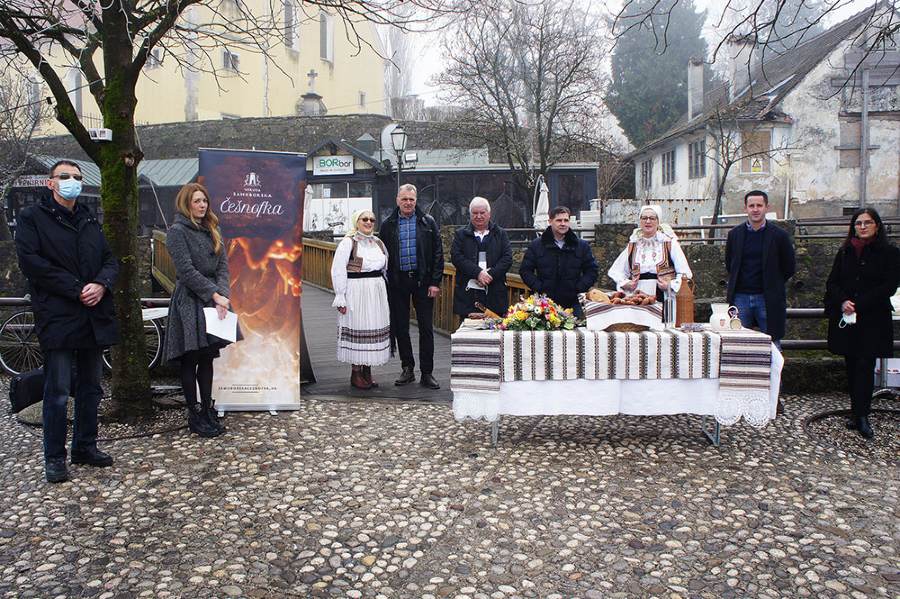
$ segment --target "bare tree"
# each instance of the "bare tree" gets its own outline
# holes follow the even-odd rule
[[[23,60],[43,78],[55,103],[55,116],[102,172],[101,202],[105,218],[103,228],[122,267],[114,294],[124,342],[114,349],[117,366],[113,373],[112,398],[120,405],[136,405],[149,397],[149,376],[144,355],[143,326],[139,303],[138,252],[136,234],[138,227],[137,164],[144,158],[135,133],[136,86],[155,49],[187,73],[208,72],[218,77],[215,57],[221,57],[223,49],[238,47],[244,51],[263,55],[278,67],[269,50],[283,44],[287,32],[285,13],[288,5],[295,20],[317,18],[320,10],[327,11],[341,21],[345,35],[358,50],[372,45],[360,28],[372,24],[408,28],[428,25],[436,14],[456,9],[465,0],[103,0],[5,0],[0,6],[0,68],[21,70]],[[112,131],[112,142],[98,142],[91,138],[69,96],[66,73],[76,69],[101,110],[104,126]]]
[[[772,123],[763,123],[758,121],[740,120],[727,109],[717,109],[709,120],[706,127],[707,139],[711,141],[705,156],[712,160],[718,168],[715,201],[711,220],[711,224],[716,224],[721,211],[729,175],[734,167],[746,160],[750,165],[749,171],[753,172],[758,168],[762,170],[771,170],[771,163],[778,160],[781,155],[801,147],[789,140],[776,144],[760,141],[760,137],[770,141],[769,129]]]
[[[723,52],[727,55],[728,40],[735,37],[753,40],[751,50],[746,56],[746,68],[749,75],[753,64],[764,64],[768,57],[782,53],[807,41],[819,32],[827,20],[838,12],[857,4],[856,0],[725,0],[710,5],[710,18],[720,39],[712,46],[711,62],[715,63]],[[858,64],[851,68],[846,82],[850,83],[863,62],[876,61],[895,48],[900,30],[900,17],[897,0],[879,0],[867,9],[871,13],[852,41],[853,45],[863,50],[858,56]],[[681,0],[658,0],[638,6],[638,0],[626,0],[621,9],[613,15],[613,37],[617,38],[630,29],[644,27],[648,22],[661,20],[667,24],[657,45],[662,50],[668,45],[668,36],[678,34],[669,30],[668,23],[673,10]]]
[[[383,43],[388,60],[386,64],[385,89],[385,95],[393,112],[395,100],[408,97],[412,88],[412,73],[414,65],[415,40],[410,32],[397,27],[389,26],[383,36]],[[406,120],[406,117],[398,117],[394,117]]]
[[[633,166],[630,162],[619,157],[626,153],[621,148],[617,149],[618,155],[607,153],[603,156],[598,157],[599,166],[597,170],[598,198],[603,201],[616,197],[616,191],[621,189],[628,179],[633,177]]]
[[[574,0],[561,3],[548,0],[527,3],[514,0],[499,0],[470,11],[457,21],[445,37],[444,54],[448,67],[436,78],[449,104],[459,106],[465,115],[456,122],[471,139],[481,139],[485,145],[499,149],[519,182],[532,190],[538,174],[545,174],[562,158],[587,145],[602,142],[600,127],[605,81],[602,64],[605,46],[600,23],[580,9]]]
[[[43,121],[49,117],[48,104],[40,101],[39,84],[28,78],[3,76],[0,80],[0,240],[9,241],[11,237],[6,218],[6,198],[17,178],[24,173],[28,163],[28,157],[32,139]]]

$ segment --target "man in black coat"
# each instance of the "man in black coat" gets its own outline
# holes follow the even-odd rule
[[[744,327],[757,327],[772,338],[773,342],[780,348],[780,340],[784,337],[786,322],[786,282],[795,272],[795,252],[790,236],[783,230],[767,223],[768,198],[766,192],[756,190],[746,193],[744,201],[748,220],[730,230],[727,237],[725,261],[728,274],[727,301],[738,308],[740,319]]]
[[[443,250],[438,226],[432,217],[424,213],[416,207],[417,193],[416,187],[406,183],[399,188],[397,199],[397,208],[380,226],[379,235],[388,250],[388,296],[391,315],[391,335],[396,340],[402,363],[402,374],[395,382],[399,387],[415,381],[414,368],[415,364],[409,332],[410,301],[415,309],[419,332],[420,385],[433,389],[441,388],[432,375],[434,348],[433,321],[434,298],[439,295],[444,266]]]
[[[577,298],[578,294],[588,291],[598,278],[598,267],[588,242],[578,238],[574,232],[570,230],[570,210],[563,206],[558,206],[549,212],[549,225],[540,238],[533,240],[527,249],[519,270],[524,283],[534,292],[545,294],[564,308],[574,308],[576,316],[583,314]]]
[[[506,275],[512,263],[512,254],[511,247],[506,231],[491,221],[491,206],[485,198],[475,197],[469,204],[470,223],[456,231],[451,248],[451,260],[456,269],[456,278],[454,296],[454,312],[463,319],[470,313],[476,311],[475,303],[479,302],[500,316],[504,315],[509,304],[506,282]]]
[[[87,207],[76,202],[81,190],[82,173],[76,163],[61,160],[51,168],[48,183],[51,195],[38,204],[23,209],[18,215],[15,239],[20,268],[29,282],[36,331],[44,358],[43,434],[46,479],[50,482],[61,482],[68,479],[65,444],[67,427],[66,410],[72,379],[72,365],[76,368],[75,413],[71,453],[71,463],[104,467],[112,465],[112,458],[97,448],[97,415],[102,393],[100,384],[103,349],[119,342],[119,335],[112,295],[118,267],[96,218]]]

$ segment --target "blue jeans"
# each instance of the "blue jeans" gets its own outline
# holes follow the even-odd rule
[[[736,293],[734,297],[734,306],[738,309],[740,322],[746,328],[756,327],[762,332],[769,334],[767,323],[767,315],[765,302],[765,298],[763,294],[754,294]],[[780,350],[780,339],[773,338],[772,341]]]
[[[71,350],[62,349],[46,351],[44,369],[45,381],[43,399],[43,435],[45,460],[66,460],[65,446],[67,429],[66,407],[71,389],[75,385],[75,404],[72,446],[72,451],[84,451],[96,447],[98,428],[98,409],[102,394],[100,382],[102,366],[100,349]],[[73,363],[77,369],[73,384]]]

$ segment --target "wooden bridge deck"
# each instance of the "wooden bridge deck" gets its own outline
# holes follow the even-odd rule
[[[342,396],[356,398],[414,400],[438,402],[448,402],[452,399],[449,387],[450,355],[450,338],[439,333],[435,333],[435,370],[433,374],[441,386],[440,390],[431,390],[420,386],[417,382],[401,387],[392,384],[402,370],[398,354],[383,366],[373,368],[373,378],[380,386],[363,392],[350,386],[350,365],[338,362],[336,358],[336,311],[331,306],[334,295],[329,291],[320,289],[304,282],[302,298],[302,311],[305,340],[316,382],[303,385],[302,396]],[[410,331],[415,356],[418,364],[418,332],[414,323]],[[416,376],[420,375],[417,364]]]

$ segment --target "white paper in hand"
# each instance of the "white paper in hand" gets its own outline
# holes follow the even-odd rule
[[[206,322],[206,332],[227,341],[234,342],[236,341],[237,324],[238,320],[237,315],[233,312],[229,311],[224,319],[219,319],[216,308],[210,308],[208,307],[203,309]]]

